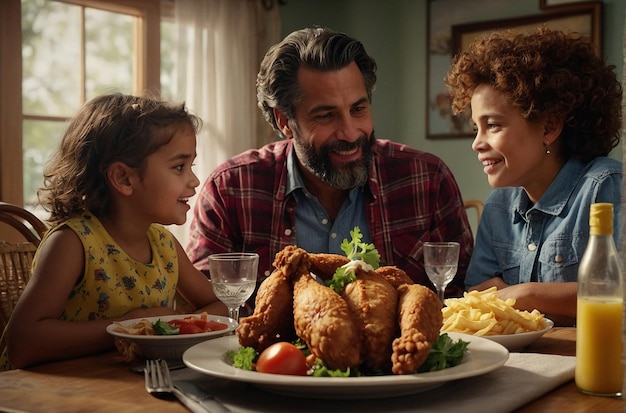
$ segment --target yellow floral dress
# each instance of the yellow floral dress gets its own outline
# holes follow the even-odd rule
[[[135,260],[126,254],[110,236],[100,221],[93,215],[87,213],[81,216],[71,219],[49,231],[42,241],[42,245],[52,233],[61,228],[68,227],[78,235],[83,245],[85,253],[84,259],[85,265],[84,275],[76,283],[70,293],[64,310],[60,318],[69,321],[85,321],[118,317],[133,309],[161,306],[172,307],[178,279],[178,259],[175,240],[172,234],[162,226],[154,224],[149,227],[147,235],[152,251],[152,261],[147,264]],[[2,354],[0,358],[0,370],[10,369],[5,346],[2,346]],[[33,267],[37,265],[37,252],[33,261]],[[4,345],[4,334],[1,341]]]

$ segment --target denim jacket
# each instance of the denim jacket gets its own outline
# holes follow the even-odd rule
[[[533,205],[522,187],[496,188],[487,198],[476,236],[475,247],[466,276],[466,288],[471,287],[496,276],[502,277],[506,284],[515,284],[533,281],[544,282],[563,282],[576,281],[578,268],[589,238],[589,216],[590,204],[598,202],[608,202],[614,205],[614,238],[617,246],[619,242],[622,162],[606,157],[599,157],[585,164],[571,158],[565,165],[537,203]]]

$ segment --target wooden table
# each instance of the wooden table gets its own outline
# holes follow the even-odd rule
[[[187,412],[186,408],[175,401],[165,401],[151,396],[145,391],[143,376],[130,371],[127,365],[116,360],[116,353],[107,353],[83,358],[41,365],[25,370],[16,370],[0,373],[0,412],[115,412]],[[619,398],[611,398],[588,396],[578,392],[572,380],[518,410],[518,412],[624,412],[624,401]],[[554,328],[534,344],[526,351],[549,354],[575,355],[575,328]]]

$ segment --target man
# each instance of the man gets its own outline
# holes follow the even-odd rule
[[[199,194],[191,224],[191,240],[187,250],[193,262],[201,270],[208,273],[207,256],[213,252],[246,251],[259,253],[259,283],[271,273],[275,254],[288,245],[294,244],[310,252],[342,253],[340,244],[357,225],[364,235],[363,242],[373,242],[381,257],[381,264],[394,265],[406,271],[413,280],[434,289],[424,271],[421,244],[426,241],[458,241],[462,245],[457,275],[448,288],[449,295],[461,295],[466,270],[473,247],[473,237],[457,184],[448,167],[437,157],[390,141],[375,139],[371,108],[372,93],[376,79],[376,65],[359,41],[328,29],[315,28],[296,31],[268,50],[257,77],[258,103],[266,119],[282,139],[256,150],[250,150],[231,159],[220,166],[210,175]]]

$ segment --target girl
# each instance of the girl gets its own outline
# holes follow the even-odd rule
[[[176,290],[194,308],[218,314],[227,314],[226,308],[216,299],[208,279],[194,267],[173,235],[161,225],[184,224],[189,207],[187,200],[194,195],[199,182],[191,167],[196,154],[196,134],[201,124],[200,119],[186,111],[184,105],[173,105],[155,99],[116,94],[98,97],[85,104],[69,125],[56,152],[44,171],[44,185],[39,194],[41,204],[51,213],[50,222],[53,226],[41,242],[33,264],[33,275],[15,308],[6,330],[6,344],[0,363],[19,368],[40,362],[77,357],[114,348],[114,340],[104,330],[112,321],[172,314]]]
[[[567,34],[542,27],[527,35],[510,32],[496,33],[475,42],[469,50],[457,56],[446,78],[453,100],[453,110],[460,114],[469,104],[476,132],[472,147],[476,152],[491,185],[496,188],[486,200],[465,282],[468,288],[481,290],[496,285],[501,298],[516,298],[516,307],[528,310],[536,309],[551,316],[557,324],[572,324],[576,313],[577,274],[579,263],[588,241],[590,204],[597,202],[612,202],[618,219],[621,193],[622,163],[606,156],[619,144],[621,121],[621,88],[614,69],[597,56],[592,45],[575,33]],[[616,218],[613,231],[617,242],[620,226]]]

